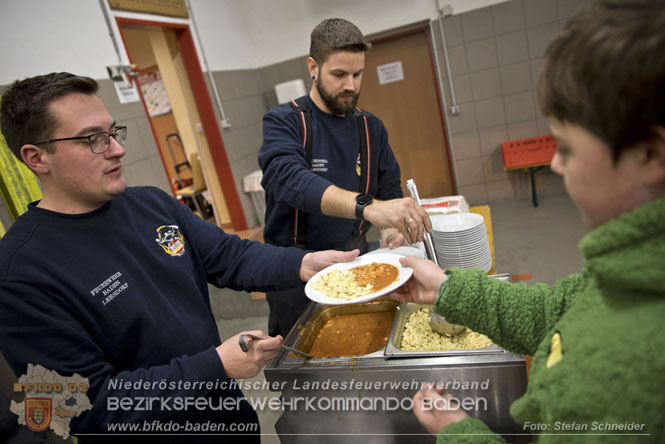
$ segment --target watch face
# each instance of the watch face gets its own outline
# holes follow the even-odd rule
[[[356,200],[359,205],[366,205],[372,202],[372,196],[367,194],[362,194],[357,196]]]

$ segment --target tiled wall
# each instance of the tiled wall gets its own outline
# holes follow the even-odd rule
[[[149,185],[158,187],[170,194],[172,193],[164,167],[145,111],[141,102],[126,104],[120,104],[111,79],[98,80],[100,86],[98,95],[105,104],[109,112],[119,125],[126,125],[128,129],[128,137],[125,145],[126,153],[122,160],[125,179],[130,186]]]
[[[218,71],[213,74],[225,115],[230,121],[231,127],[221,131],[227,155],[234,175],[234,179],[249,227],[262,225],[263,221],[254,209],[249,194],[244,192],[242,181],[247,174],[259,169],[257,157],[262,141],[262,117],[269,109],[277,105],[274,87],[278,83],[299,78],[305,79],[307,91],[312,83],[308,78],[305,62],[306,57],[302,56],[291,60],[253,70]],[[215,111],[220,118],[219,110],[215,102]],[[212,96],[212,90],[208,84]]]
[[[570,0],[513,0],[494,6],[448,17],[443,20],[455,94],[462,113],[457,116],[447,115],[458,189],[473,204],[490,203],[505,199],[530,199],[530,187],[527,174],[520,172],[504,172],[500,151],[500,142],[548,133],[547,122],[538,112],[535,96],[535,82],[545,46],[577,8],[586,1]],[[266,111],[277,104],[273,85],[302,77],[308,91],[311,85],[303,56],[258,69],[213,72],[213,76],[226,115],[232,126],[221,131],[237,189],[249,227],[261,224],[248,195],[243,191],[242,180],[245,175],[260,168],[256,157],[262,141],[262,118]],[[104,79],[100,81],[100,96],[118,123],[128,126],[129,136],[124,164],[126,178],[130,185],[155,185],[169,192],[170,188],[143,106],[139,103],[121,105],[110,80]],[[537,176],[538,195],[543,196],[564,193],[561,178],[547,170]],[[451,102],[438,24],[435,20],[433,26],[447,105]],[[208,84],[215,110],[220,118],[212,90]]]
[[[500,146],[502,142],[550,133],[545,118],[539,113],[535,92],[538,70],[547,44],[558,32],[566,21],[584,1],[566,0],[512,0],[507,2],[442,19],[456,100],[462,110],[458,116],[448,115],[458,190],[472,203],[496,202],[505,199],[529,199],[531,193],[528,174],[522,171],[504,172]],[[536,184],[539,196],[544,196],[564,193],[562,179],[547,168],[538,174]],[[433,25],[448,110],[452,102],[438,23],[434,20]]]
[[[549,133],[546,121],[538,112],[535,95],[537,73],[546,45],[584,0],[512,0],[498,5],[448,17],[443,21],[456,99],[462,114],[448,117],[458,190],[473,204],[489,203],[507,199],[530,199],[531,193],[528,174],[521,171],[507,172],[503,170],[500,142]],[[261,120],[264,113],[276,103],[274,84],[302,77],[309,91],[312,82],[307,75],[304,56],[255,70],[215,72],[214,76],[224,109],[232,124],[231,128],[223,131],[224,141],[249,226],[259,224],[248,197],[242,190],[242,177],[258,168],[257,155],[261,142]],[[561,178],[546,168],[537,175],[538,195],[543,196],[565,193]],[[433,26],[447,104],[452,105],[438,24],[435,20]]]

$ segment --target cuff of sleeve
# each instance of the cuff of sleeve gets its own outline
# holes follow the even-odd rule
[[[455,442],[464,443],[480,442],[487,443],[502,443],[506,441],[501,436],[496,434],[482,421],[476,418],[469,417],[458,422],[452,423],[442,429],[437,438],[437,444],[447,443],[451,438],[445,435],[457,435]]]
[[[327,188],[331,186],[330,182],[319,176],[315,174],[315,176],[308,185],[304,198],[304,211],[314,213],[321,213],[321,206],[323,194]]]
[[[440,307],[444,306],[443,305],[443,295],[448,285],[449,281],[451,277],[451,272],[450,270],[446,270],[443,272],[447,275],[447,279],[443,281],[440,287],[438,296],[437,297],[434,304],[435,311],[438,313],[440,312]]]
[[[292,286],[302,285],[299,272],[301,267],[302,261],[305,255],[311,251],[304,250],[294,247],[289,247],[284,259],[284,270],[291,270],[288,276],[294,276],[292,283],[291,281]],[[283,276],[281,280],[286,280]]]
[[[191,380],[210,381],[228,379],[223,364],[215,347],[213,345],[207,349],[192,356],[194,378]]]

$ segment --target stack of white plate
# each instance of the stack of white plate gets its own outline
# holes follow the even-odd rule
[[[433,229],[432,236],[437,259],[441,268],[458,267],[464,269],[478,268],[488,272],[492,266],[491,253],[484,218],[480,215],[473,213],[460,213],[456,214],[431,216]]]

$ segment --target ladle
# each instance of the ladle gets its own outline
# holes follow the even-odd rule
[[[457,324],[453,324],[449,322],[442,316],[432,311],[429,315],[429,324],[433,331],[440,334],[450,336],[455,336],[464,331],[467,327]]]

